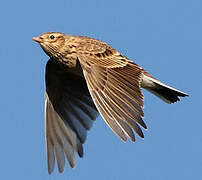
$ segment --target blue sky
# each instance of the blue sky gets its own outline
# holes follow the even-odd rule
[[[91,0],[63,0],[57,1],[49,0],[38,0],[32,1],[22,0],[14,1],[8,0],[1,2],[0,11],[1,32],[0,61],[0,80],[1,84],[0,103],[0,117],[1,121],[0,130],[0,170],[1,168],[0,179],[27,179],[31,180],[62,179],[94,179],[99,180],[108,179],[112,180],[131,179],[154,180],[181,179],[198,179],[202,178],[201,172],[202,168],[202,120],[201,116],[202,104],[202,35],[202,0],[171,0],[167,1],[157,0],[134,1],[106,0],[99,1]],[[45,154],[44,121],[44,70],[48,58],[38,45],[32,41],[32,37],[48,31],[57,31],[77,35],[91,36],[107,42],[122,53],[140,65],[157,78],[189,94],[190,98],[183,98],[180,102],[170,105],[166,104],[149,93],[144,91],[145,99],[145,121],[149,129],[145,132],[145,140],[138,138],[136,143],[129,142],[125,144],[114,135],[101,118],[98,118],[88,135],[88,139],[84,146],[85,154],[83,159],[77,158],[77,167],[72,170],[67,166],[64,174],[59,174],[56,168],[52,175],[48,175]]]

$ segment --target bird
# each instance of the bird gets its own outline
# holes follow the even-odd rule
[[[133,142],[136,140],[135,133],[144,139],[142,129],[148,129],[143,119],[144,115],[143,109],[144,103],[144,97],[142,91],[142,87],[169,104],[179,101],[179,97],[183,97],[188,96],[188,94],[167,85],[152,76],[145,70],[136,64],[131,60],[106,43],[96,39],[84,36],[74,36],[56,32],[48,32],[36,37],[31,38],[38,43],[44,51],[50,58],[46,65],[45,79],[46,83],[45,102],[45,127],[47,162],[49,175],[53,172],[56,162],[60,173],[64,172],[66,158],[69,163],[70,167],[74,168],[76,164],[76,153],[83,158],[83,145],[86,140],[88,130],[92,127],[93,123],[100,114],[102,118],[111,129],[121,140],[126,141],[129,139]]]

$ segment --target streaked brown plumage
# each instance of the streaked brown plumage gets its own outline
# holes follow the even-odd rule
[[[128,137],[131,141],[135,141],[134,130],[140,137],[144,137],[143,133],[140,127],[147,129],[146,125],[142,119],[144,117],[143,108],[143,96],[141,86],[168,103],[173,103],[179,100],[179,96],[183,97],[188,95],[178,90],[168,86],[162,83],[150,75],[143,69],[105,43],[95,39],[81,36],[70,36],[62,33],[50,32],[33,38],[34,41],[38,42],[50,58],[46,66],[46,96],[45,105],[46,139],[48,163],[48,172],[52,173],[55,163],[55,156],[57,161],[59,172],[63,172],[65,165],[65,155],[71,167],[75,167],[75,150],[81,158],[83,155],[83,149],[82,144],[86,141],[87,132],[91,127],[93,122],[97,117],[100,114],[105,121],[114,132],[117,135],[125,142]]]

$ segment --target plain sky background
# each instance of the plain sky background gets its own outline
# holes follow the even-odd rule
[[[100,1],[92,0],[36,0],[30,1],[26,0],[6,1],[1,0],[0,6],[0,92],[0,179],[40,180],[67,179],[71,180],[86,179],[99,180],[108,179],[112,180],[133,179],[143,180],[202,179],[202,92],[202,0],[148,0],[140,1],[134,0],[116,1],[104,0]],[[157,78],[189,94],[190,97],[181,99],[178,103],[169,105],[144,91],[145,99],[145,121],[149,129],[144,132],[145,139],[137,138],[136,143],[129,142],[125,143],[118,139],[107,126],[102,119],[98,118],[88,135],[87,141],[84,146],[85,153],[83,159],[77,158],[77,166],[73,170],[67,165],[64,174],[59,174],[56,168],[52,175],[48,175],[46,162],[44,130],[44,77],[45,65],[48,58],[37,43],[32,41],[32,37],[48,31],[57,31],[77,35],[93,36],[108,43],[141,66]]]

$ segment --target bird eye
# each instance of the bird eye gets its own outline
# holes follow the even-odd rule
[[[56,37],[54,35],[50,35],[50,39],[54,39]]]

